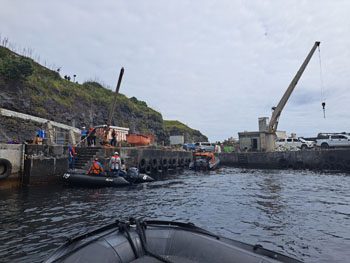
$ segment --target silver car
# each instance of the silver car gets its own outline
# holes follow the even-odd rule
[[[195,143],[195,148],[197,152],[214,152],[215,146],[215,144],[207,142],[199,142]]]

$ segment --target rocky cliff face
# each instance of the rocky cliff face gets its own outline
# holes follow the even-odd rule
[[[40,117],[59,122],[76,127],[107,124],[109,113],[109,109],[114,97],[114,93],[95,82],[87,82],[83,84],[79,84],[71,82],[60,77],[58,73],[47,69],[32,61],[34,68],[33,73],[25,79],[7,80],[1,72],[1,67],[4,67],[4,57],[9,56],[15,56],[12,53],[0,46],[0,91],[0,107]],[[124,127],[128,127],[132,133],[143,133],[152,134],[158,143],[164,142],[165,144],[169,143],[169,135],[175,133],[186,134],[188,141],[206,141],[207,137],[203,136],[199,131],[193,130],[186,126],[170,129],[164,126],[162,115],[147,106],[145,102],[139,101],[135,98],[130,99],[119,93],[116,107],[112,121],[112,125]],[[28,140],[33,139],[34,134],[19,137],[18,130],[29,129],[29,130],[36,129],[35,124],[31,124],[18,120],[11,120],[1,116],[0,123],[0,141],[6,138],[21,140]]]

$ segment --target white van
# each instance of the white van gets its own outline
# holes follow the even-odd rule
[[[215,144],[214,143],[204,142],[198,142],[196,143],[195,144],[195,150],[198,152],[214,152],[215,148]]]

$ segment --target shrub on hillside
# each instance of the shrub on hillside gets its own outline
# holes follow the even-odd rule
[[[131,101],[136,104],[142,106],[147,107],[147,103],[143,101],[139,101],[136,97],[134,97],[130,98]]]
[[[0,73],[4,78],[5,80],[12,81],[23,80],[25,79],[33,73],[34,69],[32,62],[30,59],[22,57],[18,57],[10,55],[8,55],[1,61],[0,68]]]

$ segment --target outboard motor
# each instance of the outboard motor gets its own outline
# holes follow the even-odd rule
[[[139,173],[139,169],[135,167],[132,167],[128,169],[127,174],[127,180],[131,183],[137,183],[150,182],[155,180],[151,177],[145,174],[141,174]]]
[[[208,163],[207,161],[203,159],[198,159],[200,160],[196,160],[194,164],[195,170],[198,171],[203,171],[208,170],[209,166],[208,168]]]
[[[139,169],[135,167],[132,167],[128,169],[127,174],[127,180],[131,182],[135,182],[139,177]]]

